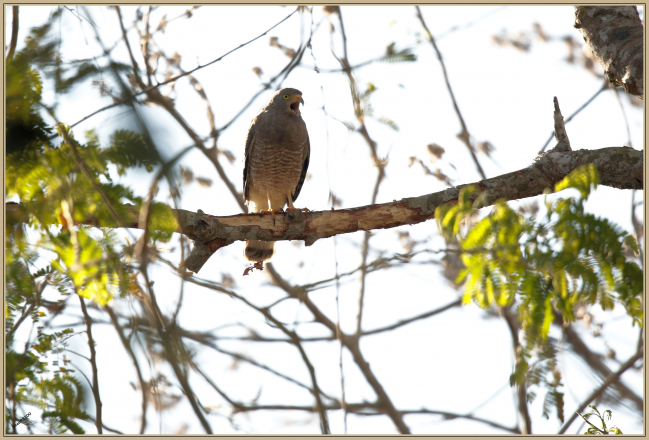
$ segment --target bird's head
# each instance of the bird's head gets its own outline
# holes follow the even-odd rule
[[[284,88],[277,91],[271,100],[272,105],[288,110],[287,111],[299,116],[300,114],[299,104],[305,105],[302,98],[302,94],[299,90],[291,88]]]

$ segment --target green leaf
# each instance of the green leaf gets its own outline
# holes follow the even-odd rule
[[[599,178],[597,170],[594,164],[588,164],[580,167],[576,169],[561,181],[555,185],[555,193],[567,188],[574,188],[579,190],[582,199],[586,199],[590,194],[592,186],[592,190],[596,189],[599,182]]]
[[[393,47],[394,47],[394,43],[390,46],[388,46],[387,54],[380,58],[379,61],[388,63],[409,62],[413,62],[417,60],[417,56],[412,53],[411,49],[405,49],[398,52],[394,52]]]
[[[377,120],[382,123],[388,126],[393,130],[397,132],[399,131],[399,126],[392,120],[384,116],[380,116]]]
[[[149,217],[149,224],[152,240],[168,241],[174,232],[178,232],[178,223],[171,209],[165,204],[156,202],[151,205]]]

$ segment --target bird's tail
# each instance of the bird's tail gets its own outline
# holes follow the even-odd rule
[[[274,253],[274,248],[275,242],[273,241],[268,242],[264,241],[256,240],[247,240],[245,246],[244,251],[244,255],[248,261],[252,261],[256,262],[267,261],[271,259]]]

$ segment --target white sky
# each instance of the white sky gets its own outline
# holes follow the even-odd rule
[[[580,67],[566,63],[567,47],[561,40],[544,43],[534,38],[528,54],[493,44],[491,37],[506,29],[510,35],[531,31],[533,22],[539,22],[548,35],[582,37],[574,27],[574,8],[566,6],[422,7],[427,26],[435,36],[482,17],[481,21],[438,40],[457,100],[471,134],[479,141],[490,141],[496,148],[492,159],[479,155],[488,178],[528,167],[553,130],[552,99],[557,96],[565,119],[601,88],[601,81]],[[511,338],[502,319],[492,319],[473,304],[383,335],[363,338],[362,351],[397,408],[442,410],[466,414],[500,390],[496,397],[474,414],[512,427],[517,423],[512,389],[507,386],[512,367]],[[366,125],[382,156],[390,155],[386,179],[379,192],[377,203],[439,191],[446,187],[416,166],[408,168],[408,157],[415,155],[428,162],[426,145],[434,142],[447,149],[440,166],[456,185],[480,180],[464,145],[455,136],[461,130],[432,47],[427,42],[414,49],[418,62],[397,64],[377,63],[355,71],[361,91],[371,81],[378,89],[371,101],[376,115],[390,118],[401,128],[398,133],[371,119]],[[284,85],[302,90],[305,105],[302,113],[311,137],[311,178],[305,183],[296,206],[319,210],[331,208],[327,201],[330,189],[346,208],[369,204],[376,176],[365,140],[322,112],[323,104],[330,116],[355,123],[347,79],[342,73],[314,73],[311,51],[305,53],[302,67],[295,68]],[[267,30],[291,12],[293,7],[201,7],[191,20],[175,20],[154,40],[167,54],[180,53],[185,71],[210,61]],[[298,49],[301,15],[296,14],[269,34],[195,74],[212,102],[218,128],[228,121],[261,86],[251,68],[259,66],[267,77],[276,74],[290,59],[268,44],[269,36],[277,36],[281,45]],[[458,295],[439,274],[437,266],[413,266],[368,275],[363,327],[370,330],[451,303]],[[393,40],[398,50],[413,45],[421,28],[412,6],[344,6],[343,13],[351,65],[382,55]],[[140,396],[127,382],[137,380],[130,361],[110,326],[96,326],[104,423],[127,433],[139,432]],[[230,371],[231,359],[203,349],[196,361],[235,398],[252,399],[263,388],[259,403],[312,403],[305,391],[245,365]],[[573,150],[628,145],[627,129],[613,92],[605,91],[566,127]],[[227,323],[243,322],[268,333],[262,318],[221,294],[187,285],[179,323],[189,330],[206,331]],[[279,273],[297,285],[334,276],[334,242],[329,238],[306,248],[300,243],[279,242],[273,264]],[[244,278],[243,242],[218,250],[197,276],[219,281],[223,273],[233,274],[237,291],[256,304],[269,304],[281,295],[261,272]],[[240,210],[209,162],[196,150],[182,162],[215,183],[209,190],[195,184],[184,188],[180,208],[217,215],[237,214]],[[244,433],[288,434],[319,433],[317,417],[301,413],[264,412],[235,418]],[[311,383],[297,351],[288,345],[222,343],[221,347],[243,352],[307,383]],[[268,90],[219,139],[219,147],[234,152],[236,163],[220,159],[230,179],[240,188],[245,135],[249,122],[274,92]],[[66,11],[59,25],[64,60],[90,57],[98,53],[91,26]],[[571,353],[559,354],[564,374],[566,419],[597,382]],[[631,192],[599,187],[587,207],[631,232]],[[444,422],[437,416],[407,416],[405,420],[415,434],[498,434],[503,432],[462,418]],[[605,337],[623,363],[633,353],[638,333],[620,306],[603,316]],[[69,124],[112,102],[88,84],[78,87],[58,102],[57,115]],[[169,156],[192,143],[166,111],[150,107],[144,111],[159,147]],[[317,370],[320,388],[338,397],[340,393],[337,343],[307,344],[308,353]],[[176,84],[176,108],[201,136],[210,133],[204,105],[185,78]],[[156,413],[150,409],[147,433],[172,433],[187,422],[189,434],[204,433],[186,401],[164,414],[160,432]],[[174,311],[181,282],[165,269],[153,268],[152,275],[163,313]],[[348,402],[373,401],[374,395],[346,351],[343,358]],[[345,332],[355,328],[359,285],[357,277],[350,277],[340,288],[341,325]],[[96,115],[73,129],[79,138],[86,129],[97,129],[105,142],[112,131],[128,123],[120,109]],[[361,232],[337,238],[339,273],[359,266]],[[389,434],[397,432],[389,418],[348,416],[348,433]],[[326,19],[312,39],[313,53],[321,70],[340,68],[330,52],[328,23]],[[107,47],[121,37],[115,12],[104,7],[89,9]],[[20,9],[19,50],[30,27],[44,23],[53,8],[31,5]],[[621,93],[634,149],[643,147],[643,112]],[[538,397],[530,407],[534,433],[556,433],[561,425],[555,417],[541,418],[542,389]],[[401,251],[395,230],[377,231],[370,244],[388,254]],[[289,300],[275,310],[277,318],[287,321],[310,319],[308,310]],[[329,317],[336,320],[334,287],[309,294]],[[642,433],[642,426],[626,411],[613,408],[613,421],[626,433]],[[202,381],[194,376],[191,383],[205,406],[219,406],[224,402]],[[438,235],[434,220],[402,229],[418,239]],[[124,180],[143,196],[153,176],[135,173]],[[155,27],[164,13],[168,19],[183,13],[187,7],[164,7],[153,12],[151,21]],[[208,416],[214,433],[235,433],[225,418]],[[642,395],[642,374],[630,370],[623,380]],[[332,433],[343,433],[342,412],[329,413]],[[320,325],[299,325],[301,336],[325,335]],[[604,340],[581,333],[591,348],[604,352]],[[69,348],[86,353],[86,337],[78,337]],[[125,24],[132,23],[136,7],[122,7]],[[115,59],[129,63],[123,43],[113,53]],[[438,250],[444,243],[433,237],[426,246]],[[114,308],[127,312],[127,301],[117,300]],[[313,8],[316,25],[323,17],[320,7]],[[90,368],[77,358],[74,362],[90,376]],[[138,48],[137,34],[130,30],[131,46]],[[311,17],[304,14],[304,31],[307,36]],[[10,10],[7,16],[7,40],[11,32]],[[142,356],[145,378],[152,374]],[[339,34],[335,33],[336,51],[341,54]],[[576,433],[581,423],[575,422],[567,433]],[[45,100],[52,103],[53,93],[46,89]],[[161,370],[175,384],[173,372]],[[609,367],[615,370],[619,364],[610,360]]]

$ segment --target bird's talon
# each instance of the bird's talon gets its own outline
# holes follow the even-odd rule
[[[310,210],[306,208],[290,208],[290,207],[286,209],[287,214],[289,212],[297,211],[306,212],[310,212]]]

